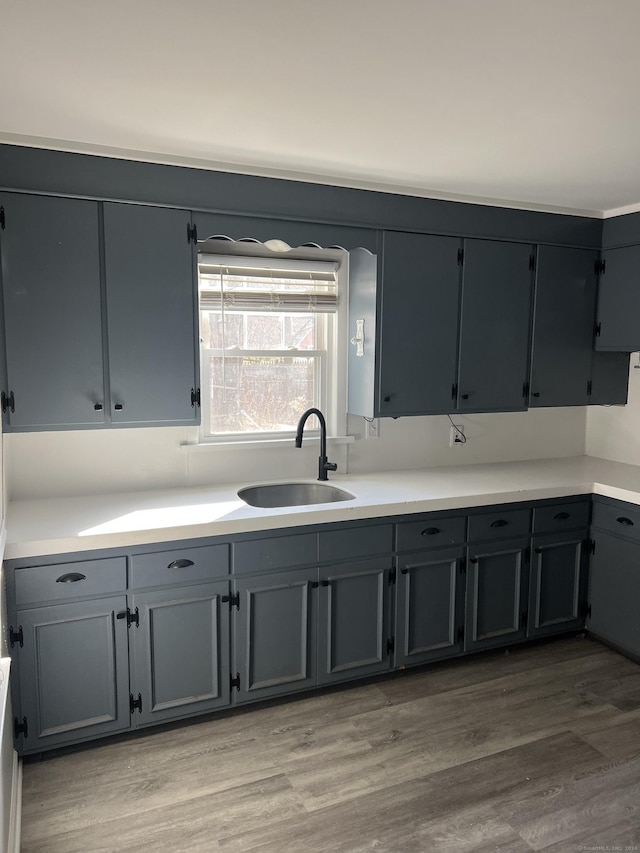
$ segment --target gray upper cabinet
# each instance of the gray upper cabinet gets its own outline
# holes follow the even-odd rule
[[[462,241],[457,238],[393,232],[385,232],[383,240],[381,318],[379,333],[379,370],[378,407],[380,415],[397,416],[449,412],[452,407],[452,391],[456,381],[460,292],[460,267],[457,260]]]
[[[5,225],[0,234],[3,297],[6,340],[6,385],[3,390],[7,396],[6,428],[20,430],[102,425],[104,421],[104,389],[98,203],[91,201],[5,193],[0,195],[0,204],[4,209]]]
[[[458,410],[462,412],[523,410],[527,406],[526,389],[529,372],[529,363],[533,252],[532,245],[471,239],[465,240],[464,254],[459,376],[458,385]]]
[[[596,349],[632,352],[640,349],[640,324],[637,320],[640,316],[640,244],[605,251],[602,256],[603,268],[600,278],[598,299]]]
[[[596,251],[558,247],[540,246],[538,250],[530,396],[530,407],[586,405],[590,400],[591,367],[594,333],[597,279],[596,266],[599,257]]]
[[[591,393],[589,403],[593,405],[626,405],[628,397],[630,357],[629,352],[599,351],[594,350],[592,354]]]
[[[199,407],[191,401],[198,388],[198,370],[197,299],[193,242],[187,240],[190,214],[185,211],[106,202],[104,207],[105,273],[110,381],[110,411],[112,423],[122,425],[145,424],[193,424],[199,422]]]

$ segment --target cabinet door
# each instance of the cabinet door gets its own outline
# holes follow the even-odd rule
[[[637,318],[640,314],[640,245],[613,249],[603,252],[604,272],[600,275],[597,318],[600,329],[594,345],[597,350],[616,350],[631,352],[640,350],[640,325]]]
[[[27,735],[20,738],[24,752],[34,752],[54,746],[90,739],[130,728],[127,634],[126,619],[116,619],[117,613],[126,610],[126,597],[109,598],[19,611],[16,618],[23,631],[24,646],[13,650],[18,662],[20,705],[20,718],[27,717]]]
[[[234,593],[239,596],[238,607],[233,609],[234,665],[232,675],[235,681],[232,699],[239,702],[307,689],[316,685],[317,569],[295,570],[249,578],[235,578],[233,582]]]
[[[133,722],[138,725],[206,712],[229,704],[229,621],[228,580],[203,585],[136,594],[132,598],[132,608],[138,610],[139,626],[132,630],[134,668],[132,682],[132,694],[141,694],[142,708],[134,715]]]
[[[528,631],[528,636],[536,637],[582,627],[584,619],[583,608],[586,592],[585,552],[584,545],[587,538],[587,531],[579,531],[572,534],[568,534],[534,537],[532,545]]]
[[[379,413],[383,416],[415,415],[452,411],[452,391],[456,382],[460,291],[460,268],[457,257],[462,242],[457,238],[393,232],[384,232],[380,342]]]
[[[630,360],[630,355],[626,352],[614,352],[594,351],[592,361],[592,375],[591,394],[589,398],[589,405],[623,405],[627,403],[628,395]]]
[[[621,649],[636,656],[640,656],[640,619],[638,615],[640,604],[640,544],[596,531],[595,538],[595,550],[590,562],[589,581],[589,601],[591,613],[586,626],[591,632]]]
[[[599,256],[597,251],[558,247],[540,246],[538,250],[531,377],[530,407],[585,405],[589,402],[589,389],[594,333],[597,279],[596,266]]]
[[[464,596],[464,585],[461,581],[461,563],[464,552],[462,548],[430,551],[402,556],[398,561],[396,643],[396,664],[406,666],[456,656],[462,652],[462,612]]]
[[[100,425],[104,423],[104,381],[99,249],[98,206],[96,202],[51,197],[1,194],[0,201],[5,210],[5,226],[0,239],[7,364],[7,394],[13,394],[13,405],[6,413],[8,429]]]
[[[532,273],[530,268],[533,250],[531,245],[482,240],[465,240],[464,261],[458,399],[458,410],[463,411],[497,411],[520,410],[526,408],[525,390],[529,372],[529,361]]]
[[[318,635],[318,682],[323,684],[389,670],[392,645],[389,619],[391,558],[379,558],[365,562],[329,567],[320,569],[320,585]]]
[[[186,241],[190,214],[184,211],[106,202],[104,206],[105,258],[111,403],[111,419],[114,424],[193,424],[199,421],[199,409],[191,402],[191,391],[197,387],[198,358],[197,339],[197,295],[194,276],[193,246]]]
[[[526,632],[526,614],[527,564],[526,558],[527,540],[504,540],[469,548],[466,596],[466,617],[465,650],[474,650],[495,647],[524,639]]]

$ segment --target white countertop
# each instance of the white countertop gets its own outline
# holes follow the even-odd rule
[[[355,500],[311,506],[262,509],[247,506],[235,494],[244,483],[193,489],[177,489],[10,502],[7,512],[7,539],[4,557],[8,559],[155,543],[332,522],[550,498],[593,493],[640,504],[640,467],[584,456],[572,458],[448,467],[361,475],[331,475],[331,482],[355,495]]]

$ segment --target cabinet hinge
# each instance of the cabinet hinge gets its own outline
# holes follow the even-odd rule
[[[529,397],[530,385],[529,381],[525,381],[523,384],[522,391],[522,396],[526,401]]]
[[[458,390],[458,386],[457,383],[453,383],[452,386],[451,395],[453,400],[455,401],[457,397]]]
[[[4,207],[0,207],[0,230],[4,230],[5,228],[5,212]]]
[[[526,562],[530,561],[531,557],[531,548],[530,546],[526,546],[525,550],[524,548],[524,554]]]
[[[234,607],[238,610],[240,610],[240,592],[235,592],[237,593],[233,593],[228,597],[230,609]]]
[[[142,698],[139,692],[137,698],[134,698],[133,694],[130,694],[130,715],[134,714],[135,710],[137,709],[139,713],[142,713]]]
[[[16,740],[21,734],[25,739],[28,737],[28,731],[27,718],[25,717],[22,718],[22,722],[20,722],[18,717],[14,717],[14,735]]]
[[[529,263],[529,270],[531,271],[535,271],[535,254],[532,253],[530,256]]]
[[[528,615],[526,611],[525,611],[521,613],[521,627],[525,630],[528,626]]]
[[[389,638],[388,638],[386,646],[388,654],[392,653],[395,649],[395,637],[391,637]]]
[[[584,619],[591,618],[592,613],[592,609],[590,603],[585,602],[581,608],[581,614]]]
[[[192,387],[190,396],[191,402],[191,406],[192,408],[196,406],[199,407],[201,406],[201,393],[200,388],[195,389]]]
[[[14,393],[10,392],[8,396],[4,391],[0,395],[0,402],[3,414],[5,414],[9,408],[12,413],[16,412],[15,411],[15,402]]]
[[[595,262],[595,273],[598,275],[604,275],[606,270],[606,260],[599,260]]]
[[[593,539],[588,539],[587,542],[587,549],[588,553],[593,554],[591,555],[595,554],[596,546],[595,540]]]
[[[236,689],[236,691],[240,691],[240,675],[238,671],[235,676],[230,675],[230,690]]]
[[[12,626],[9,627],[9,640],[11,648],[13,648],[17,642],[22,649],[24,643],[23,630],[21,625],[20,625],[17,632],[14,631]]]
[[[592,394],[592,380],[588,380],[587,385],[587,396],[591,396]]]
[[[459,266],[462,266],[464,262],[464,250],[461,248],[459,248],[457,254],[457,262]]]
[[[388,581],[388,585],[391,586],[397,583],[396,582],[397,573],[395,568],[392,568],[389,572]]]
[[[188,244],[197,244],[197,228],[195,224],[192,227],[188,222],[187,227],[187,240]]]
[[[466,558],[462,558],[460,562],[460,570],[463,575],[466,575],[467,569],[467,562]]]
[[[596,322],[596,323],[594,327],[594,334],[596,337],[601,335],[601,322]]]
[[[464,642],[464,634],[465,636],[464,626],[459,626],[461,627],[458,627],[456,636],[457,638],[457,642],[462,643]]]
[[[127,627],[130,628],[134,623],[136,627],[139,627],[139,611],[137,606],[133,612],[128,608],[126,610],[118,612],[115,617],[120,620],[125,619],[127,620]]]

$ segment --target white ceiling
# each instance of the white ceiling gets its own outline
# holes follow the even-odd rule
[[[179,0],[0,0],[0,141],[380,189],[434,197],[482,201],[600,216],[640,209],[640,0]]]

